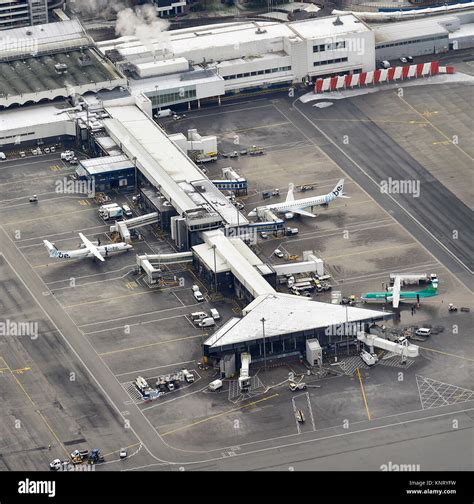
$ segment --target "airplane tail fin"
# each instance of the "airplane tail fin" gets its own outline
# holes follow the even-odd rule
[[[57,257],[58,253],[58,249],[50,242],[47,240],[43,240],[43,242],[49,253],[49,257]]]
[[[334,188],[332,192],[332,193],[336,199],[338,197],[343,198],[349,198],[343,191],[344,183],[344,179],[340,179]]]
[[[286,202],[290,201],[294,201],[294,185],[295,184],[291,183],[289,185],[288,194],[287,192]]]

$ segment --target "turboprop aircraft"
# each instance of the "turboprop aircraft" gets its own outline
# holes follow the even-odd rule
[[[361,299],[366,302],[389,302],[391,301],[394,308],[398,308],[400,302],[413,302],[422,299],[438,295],[438,278],[434,279],[426,289],[415,291],[401,291],[400,286],[401,280],[399,276],[395,276],[393,287],[389,287],[389,290],[380,292],[371,292],[362,294]]]
[[[100,245],[99,241],[97,245],[88,240],[82,233],[78,233],[81,239],[84,247],[77,249],[64,251],[60,250],[52,243],[47,240],[42,240],[49,253],[49,257],[60,259],[78,259],[88,257],[95,257],[101,261],[105,261],[105,259],[111,252],[115,252],[132,249],[132,246],[124,242],[116,243],[112,243],[105,245]]]

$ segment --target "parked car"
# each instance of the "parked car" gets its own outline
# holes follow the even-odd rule
[[[391,65],[390,61],[386,60],[385,60],[380,63],[380,64],[382,68],[387,69],[391,67]]]
[[[283,258],[284,256],[283,252],[279,249],[275,249],[274,252],[273,252],[275,256],[279,258]]]
[[[431,332],[431,330],[432,329],[428,328],[420,327],[422,328],[418,328],[415,332],[416,335],[426,337],[430,336]]]
[[[206,312],[200,311],[199,312],[195,312],[191,313],[191,319],[193,322],[193,323],[197,324],[209,316]]]
[[[400,57],[399,59],[401,63],[406,64],[408,61],[409,60],[405,57]]]
[[[202,293],[198,290],[199,291],[194,291],[193,294],[195,298],[198,302],[202,302],[204,301],[204,297]]]
[[[6,156],[4,152],[0,152],[0,160],[6,160]]]
[[[213,391],[220,390],[218,389],[222,388],[223,384],[222,380],[216,379],[218,380],[215,380],[209,384],[209,390]]]
[[[220,319],[220,315],[217,309],[213,308],[211,308],[210,311],[210,313],[212,317],[214,320],[218,320]]]
[[[210,317],[207,317],[199,322],[199,327],[211,327],[215,325],[215,321],[214,318]]]
[[[414,59],[412,56],[407,56],[406,58],[409,63],[413,63]]]
[[[126,204],[123,204],[122,207],[124,215],[128,217],[132,217],[133,215],[131,208]]]
[[[260,237],[263,239],[268,239],[269,236],[267,232],[262,232],[264,231],[260,232]]]

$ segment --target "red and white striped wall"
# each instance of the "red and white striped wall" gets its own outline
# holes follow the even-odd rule
[[[314,93],[317,94],[329,91],[339,90],[365,86],[371,84],[376,85],[381,83],[405,80],[409,79],[436,75],[440,73],[446,73],[450,74],[454,73],[454,68],[449,66],[445,67],[440,67],[439,62],[428,62],[425,63],[394,67],[355,74],[350,74],[322,79],[317,79],[314,88]]]

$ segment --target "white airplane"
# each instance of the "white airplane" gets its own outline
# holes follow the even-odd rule
[[[101,261],[105,261],[104,255],[106,258],[110,252],[114,252],[132,249],[132,246],[124,242],[117,243],[113,243],[106,245],[100,245],[100,242],[93,243],[89,240],[81,233],[78,234],[83,243],[83,247],[75,250],[63,251],[59,250],[55,245],[47,240],[42,240],[49,253],[49,256],[53,258],[66,259],[76,259],[88,257],[96,257]]]
[[[341,179],[330,193],[323,195],[295,200],[293,192],[294,190],[294,184],[289,183],[289,188],[285,202],[269,204],[254,208],[247,216],[254,217],[262,210],[269,210],[278,213],[284,213],[285,218],[289,219],[293,218],[295,214],[308,217],[317,217],[312,213],[304,210],[307,208],[317,206],[325,206],[337,198],[350,198],[343,193],[344,179]]]

